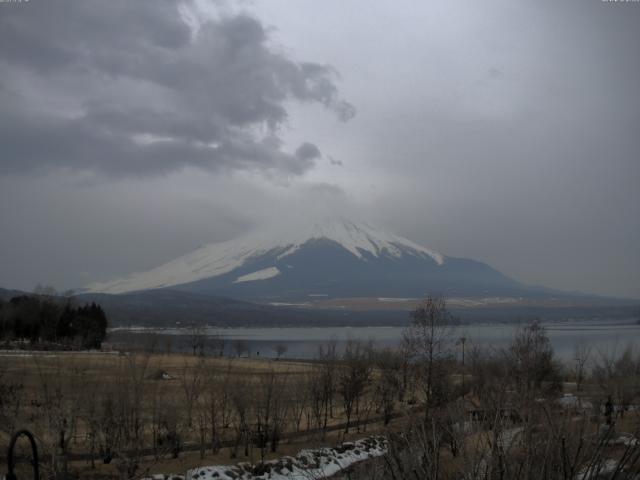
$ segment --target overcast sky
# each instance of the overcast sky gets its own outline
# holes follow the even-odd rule
[[[362,218],[448,255],[480,259],[522,282],[610,295],[640,297],[640,4],[593,0],[555,1],[357,1],[271,0],[260,2],[175,2],[171,0],[34,0],[0,4],[0,287],[30,289],[40,282],[63,290],[149,268],[209,242],[229,239],[269,222],[337,213]]]

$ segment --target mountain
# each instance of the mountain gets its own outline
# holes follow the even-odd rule
[[[637,311],[637,301],[592,296],[528,286],[511,279],[488,265],[474,260],[450,257],[401,237],[362,223],[342,219],[314,224],[305,229],[271,229],[227,242],[204,245],[192,252],[146,272],[135,273],[118,280],[90,285],[74,298],[79,304],[94,301],[105,307],[111,326],[171,326],[204,323],[221,326],[350,325],[401,325],[406,323],[419,298],[429,294],[444,295],[453,314],[463,321],[515,321],[534,318],[550,319],[571,318],[628,318]],[[25,292],[0,289],[0,298],[5,300]]]
[[[542,289],[525,286],[483,263],[469,259],[449,257],[399,236],[373,227],[367,224],[341,219],[317,223],[306,229],[276,229],[225,242],[205,245],[190,253],[148,271],[133,274],[121,279],[87,286],[86,292],[119,294],[157,289],[169,289],[202,294],[212,294],[262,302],[298,302],[314,298],[379,297],[420,297],[430,294],[442,294],[450,297],[469,296],[536,296],[550,293]]]

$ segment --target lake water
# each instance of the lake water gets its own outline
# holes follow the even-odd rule
[[[334,340],[340,350],[349,339],[372,342],[379,347],[395,347],[402,341],[403,327],[375,327],[324,327],[246,328],[210,328],[205,332],[209,335],[220,335],[226,339],[226,352],[232,355],[234,350],[234,340],[244,340],[251,352],[251,356],[274,357],[276,345],[286,346],[285,358],[313,358],[317,353],[319,346]],[[620,352],[630,344],[640,345],[640,327],[635,319],[617,320],[581,320],[543,323],[555,352],[561,358],[568,360],[573,357],[576,344],[582,342],[592,347],[594,354]],[[466,349],[476,345],[499,348],[509,345],[519,325],[511,324],[476,324],[456,327],[453,331],[454,338],[466,337]],[[156,332],[183,336],[189,333],[183,329],[163,329]]]

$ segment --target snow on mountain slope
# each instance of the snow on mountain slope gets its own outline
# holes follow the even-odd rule
[[[276,267],[269,267],[264,269],[248,274],[238,277],[234,282],[235,283],[247,282],[252,281],[265,280],[281,274],[280,270]]]
[[[438,265],[443,265],[446,259],[443,255],[396,235],[375,228],[365,223],[358,223],[347,220],[319,222],[305,230],[284,231],[280,229],[275,231],[248,235],[242,238],[219,243],[205,245],[194,251],[146,272],[134,273],[122,279],[101,283],[94,283],[87,286],[88,292],[120,293],[174,286],[218,276],[232,271],[251,260],[270,253],[280,259],[293,254],[310,241],[322,239],[333,241],[362,261],[366,261],[368,255],[379,257],[401,258],[407,256],[432,259]],[[274,268],[267,268],[260,271],[239,277],[236,281],[240,282],[271,278],[281,273]]]

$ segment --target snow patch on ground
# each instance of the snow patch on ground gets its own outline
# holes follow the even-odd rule
[[[565,394],[556,401],[561,406],[566,409],[580,410],[587,411],[593,409],[593,404],[588,401],[569,393]]]
[[[187,471],[186,475],[166,475],[158,474],[147,478],[151,480],[303,480],[327,478],[359,462],[384,455],[387,451],[387,443],[385,437],[371,437],[352,442],[348,442],[334,448],[324,448],[300,451],[294,458],[288,456],[254,465],[247,463],[240,463],[236,465],[221,465],[200,467]]]
[[[234,283],[248,282],[252,281],[263,280],[275,277],[281,274],[280,270],[276,267],[269,267],[249,274],[243,275],[237,278]]]
[[[624,432],[620,432],[615,436],[606,441],[607,446],[608,445],[636,446],[640,445],[640,441],[633,435],[629,433]]]
[[[607,459],[600,464],[582,471],[575,476],[576,480],[583,480],[599,478],[599,476],[603,475],[607,475],[612,473],[616,471],[618,467],[618,461],[614,459]]]

